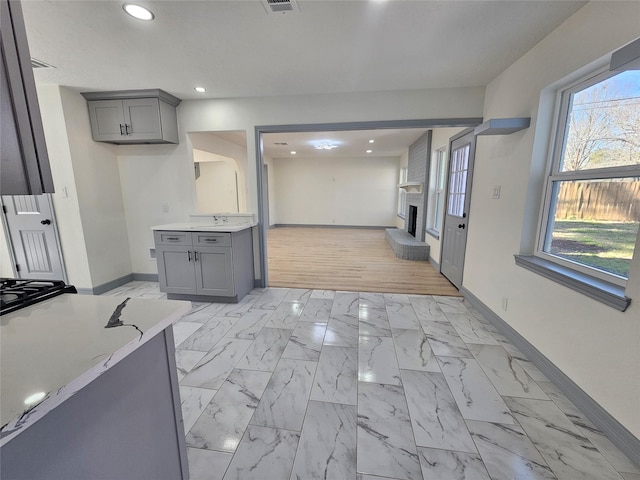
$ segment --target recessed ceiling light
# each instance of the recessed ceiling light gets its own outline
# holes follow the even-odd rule
[[[370,149],[365,151],[367,152],[365,153],[372,153],[372,150]]]
[[[122,5],[126,13],[137,19],[149,21],[154,19],[154,14],[148,9],[139,5],[126,3]]]
[[[294,151],[289,152],[293,155],[294,155],[298,152]]]
[[[206,92],[206,88],[199,86],[195,87],[194,86],[194,90],[199,93],[202,93]]]
[[[369,143],[373,143],[376,141],[374,139],[370,139],[369,142]]]

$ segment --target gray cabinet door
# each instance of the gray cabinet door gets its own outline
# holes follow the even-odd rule
[[[120,141],[124,138],[125,128],[125,121],[123,108],[123,104],[121,100],[101,100],[88,102],[91,127],[94,140],[99,141]]]
[[[197,247],[196,266],[196,275],[197,293],[202,295],[221,296],[235,296],[231,247]]]
[[[159,99],[155,98],[143,98],[139,99],[123,100],[122,104],[124,112],[125,124],[125,140],[130,141],[160,140],[163,138],[160,117]]]
[[[194,252],[187,247],[183,246],[161,246],[156,251],[160,289],[166,293],[187,294],[195,294],[197,290],[196,287]]]

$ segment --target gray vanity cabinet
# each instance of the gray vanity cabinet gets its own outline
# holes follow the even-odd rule
[[[118,144],[178,143],[176,107],[181,101],[161,90],[139,90],[141,91],[109,92],[87,92],[82,95],[87,99],[93,140]]]
[[[226,233],[170,231],[154,231],[160,290],[167,293],[167,299],[237,302],[253,288],[253,253],[251,228],[238,232]]]

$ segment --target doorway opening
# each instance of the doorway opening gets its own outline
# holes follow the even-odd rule
[[[376,158],[382,142],[371,136],[375,134],[391,138],[409,129],[415,129],[415,136],[403,145],[404,151],[418,137],[431,129],[456,127],[463,128],[480,124],[482,118],[348,123],[313,125],[269,126],[255,127],[256,146],[259,228],[258,232],[260,275],[259,286],[275,286],[269,275],[269,253],[272,241],[279,242],[271,230],[282,228],[302,229],[314,228],[313,236],[320,237],[320,229],[350,231],[353,237],[355,229],[372,232],[376,229],[384,237],[384,228],[391,227],[405,228],[406,214],[399,220],[397,209],[399,193],[398,182],[399,158],[404,154],[396,153],[390,189],[384,193],[365,181],[366,173],[362,163],[357,167],[358,162]],[[346,162],[344,154],[340,160],[331,159],[327,152],[339,152],[341,147],[337,142],[332,143],[336,134],[358,135],[368,143],[360,145],[361,153]],[[386,213],[386,220],[375,219],[367,213],[363,214],[359,207],[363,203],[372,204],[388,194],[387,207],[392,213]],[[309,147],[325,155],[321,158],[309,158],[288,140],[296,135],[306,136]],[[353,165],[351,177],[338,175],[340,169],[347,169],[350,161]],[[311,183],[293,174],[305,170]],[[330,263],[328,258],[316,258],[319,265]],[[425,173],[420,189],[428,183],[428,169]],[[272,155],[275,143],[280,150],[277,156]],[[269,170],[268,183],[264,177],[265,165]],[[285,209],[279,208],[284,203],[285,197],[289,200]],[[422,169],[428,166],[428,158],[424,159]],[[419,223],[417,217],[415,222],[416,236]],[[377,167],[384,169],[382,159]],[[341,182],[347,188],[337,189]],[[419,224],[425,226],[425,218]],[[304,271],[305,267],[301,265],[299,271]],[[423,262],[421,267],[430,266]],[[300,263],[299,255],[295,260]],[[353,220],[354,215],[360,220]]]

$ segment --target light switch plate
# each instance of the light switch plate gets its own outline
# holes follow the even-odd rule
[[[501,186],[494,186],[493,188],[492,199],[498,199],[500,198],[501,190]]]

